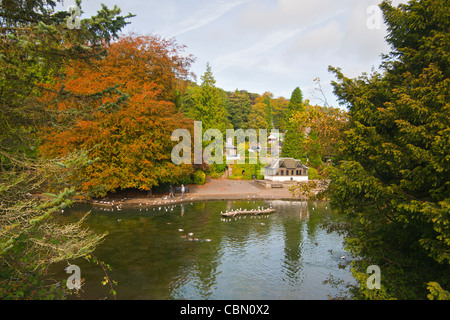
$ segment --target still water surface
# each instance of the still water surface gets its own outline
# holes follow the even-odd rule
[[[326,202],[256,201],[215,201],[169,206],[107,211],[102,208],[80,205],[71,209],[65,218],[80,216],[91,209],[86,225],[98,233],[109,232],[105,241],[94,251],[97,257],[111,266],[110,277],[117,282],[117,299],[232,299],[267,300],[312,299],[327,299],[338,294],[338,289],[322,283],[331,275],[346,282],[354,282],[347,267],[343,269],[338,267],[349,258],[342,245],[342,237],[335,233],[328,233],[320,227],[326,222],[335,221],[339,218],[332,213]],[[104,275],[102,268],[79,259],[73,262],[81,268],[81,276],[84,280],[82,299],[113,298],[108,292],[109,287],[101,285]],[[255,217],[223,219],[219,212],[234,209],[251,209],[270,206],[276,209],[276,213]],[[64,266],[59,266],[55,276],[66,278],[70,276],[61,271]]]

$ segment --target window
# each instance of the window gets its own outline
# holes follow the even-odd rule
[[[284,174],[284,170],[281,169],[280,171],[280,175],[283,176]]]

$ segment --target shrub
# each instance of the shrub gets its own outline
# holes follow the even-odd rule
[[[218,164],[214,163],[210,165],[210,173],[220,173],[224,172],[227,167],[227,164],[225,160],[222,164]]]
[[[219,177],[219,173],[215,172],[212,172],[210,175],[211,178],[214,179],[218,179]]]
[[[204,184],[206,180],[206,176],[204,172],[199,170],[198,170],[194,172],[192,179],[194,184],[198,185],[202,185]]]
[[[326,179],[327,178],[331,177],[331,174],[335,172],[337,170],[336,167],[335,167],[331,165],[325,165],[323,169],[321,170],[320,175],[321,177]]]
[[[318,173],[317,169],[310,167],[308,171],[308,179],[311,180],[316,180],[321,178]]]
[[[245,180],[251,180],[253,175],[256,175],[257,180],[258,179],[263,179],[265,175],[261,175],[261,170],[260,170],[264,165],[260,163],[256,164],[251,164],[248,163],[244,164],[233,164],[232,166],[232,170],[234,178],[237,178]],[[244,174],[241,173],[244,171]]]

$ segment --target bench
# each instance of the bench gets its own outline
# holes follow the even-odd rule
[[[274,188],[283,188],[283,185],[281,184],[271,184],[271,187]]]

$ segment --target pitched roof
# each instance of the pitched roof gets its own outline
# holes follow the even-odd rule
[[[285,167],[288,169],[294,169],[299,168],[299,167],[308,169],[309,168],[300,161],[302,160],[299,160],[291,158],[281,158],[273,160],[272,161],[272,162],[264,168],[270,168],[277,169],[280,167]]]

